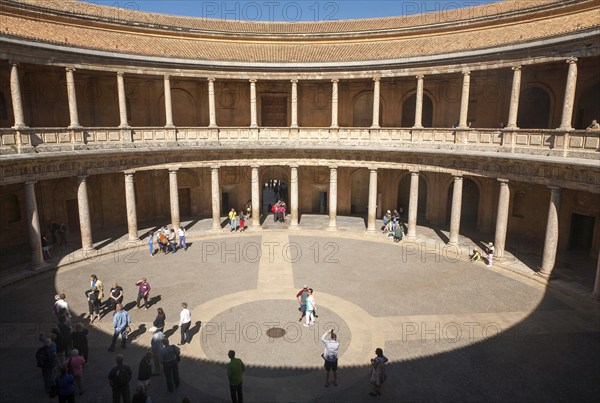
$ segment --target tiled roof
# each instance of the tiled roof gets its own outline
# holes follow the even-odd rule
[[[228,30],[241,34],[234,38],[209,36],[198,33],[175,33],[168,31],[145,30],[127,25],[106,25],[89,23],[81,17],[57,18],[48,11],[41,14],[19,13],[5,13],[0,19],[0,35],[16,37],[80,48],[102,50],[127,54],[213,61],[286,63],[293,62],[310,63],[388,60],[444,54],[516,44],[600,27],[598,1],[592,1],[594,6],[564,14],[545,11],[544,15],[509,21],[500,21],[483,25],[459,25],[442,33],[404,32],[393,35],[364,37],[342,36],[324,39],[307,38],[303,39],[283,37],[274,40],[243,35],[247,30],[274,33],[281,29],[287,32],[336,32],[397,26],[403,18],[403,24],[418,22],[420,16],[332,22],[287,24],[279,23],[250,23],[167,16],[158,14],[122,11],[122,16],[132,21],[142,20],[160,25],[166,22],[189,26],[209,26],[215,30]],[[71,7],[79,14],[83,12],[96,15],[107,8],[64,0],[18,0],[24,3],[43,3],[45,8],[67,9]],[[553,0],[535,0],[536,4],[556,2]],[[501,4],[514,6],[520,2],[509,1]]]

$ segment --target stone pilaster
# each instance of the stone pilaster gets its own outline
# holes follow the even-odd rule
[[[559,128],[561,130],[572,130],[572,118],[575,99],[575,95],[577,78],[577,58],[573,57],[566,60],[569,65],[563,107],[561,124]]]
[[[212,230],[221,231],[220,200],[220,195],[219,172],[219,167],[214,165],[211,169],[211,194],[212,216],[213,220],[212,225]]]
[[[293,164],[290,165],[291,171],[290,179],[291,183],[290,190],[290,209],[291,217],[290,228],[295,229],[299,228],[299,223],[298,200],[299,196],[298,175],[298,165]]]
[[[120,125],[118,126],[121,128],[129,128],[128,120],[126,102],[126,97],[124,79],[124,72],[118,72],[117,75],[118,99],[119,103]]]
[[[179,201],[178,196],[178,183],[177,176],[178,168],[169,168],[169,188],[170,202],[171,220],[172,228],[176,230],[180,227]]]
[[[138,235],[137,220],[137,216],[136,201],[134,179],[134,172],[125,172],[124,178],[125,182],[125,188],[126,208],[128,231],[128,239],[131,241],[136,241],[139,239]]]
[[[458,127],[463,129],[468,127],[468,121],[467,123],[470,89],[470,71],[463,71],[463,83],[462,90],[461,103],[459,123]]]
[[[417,82],[416,100],[415,115],[415,122],[413,128],[422,128],[422,120],[423,98],[424,84],[423,80],[425,76],[421,75],[416,76]]]
[[[78,115],[78,108],[76,95],[76,91],[74,79],[74,68],[66,67],[66,77],[67,91],[68,103],[70,119],[70,123],[69,128],[79,128],[80,126]]]
[[[509,212],[510,194],[509,181],[506,179],[498,179],[500,186],[498,204],[496,225],[494,243],[494,255],[500,259],[504,254]]]
[[[369,170],[369,186],[368,209],[368,218],[367,233],[376,233],[376,221],[377,199],[377,168],[370,167]]]
[[[41,243],[41,233],[35,191],[35,182],[24,182],[25,203],[29,238],[29,244],[31,251],[31,263],[33,269],[38,268],[44,265],[43,253]]]
[[[453,178],[453,193],[451,211],[451,216],[449,236],[449,240],[448,244],[454,246],[458,245],[458,240],[460,225],[462,202],[463,178],[461,175],[454,175]]]
[[[14,62],[9,62],[11,66],[10,77],[10,84],[12,104],[13,106],[14,124],[13,128],[18,129],[26,128],[27,127],[25,123],[24,118],[22,102],[22,96],[20,88],[20,83],[18,69],[18,63]]]
[[[291,128],[298,128],[298,94],[297,87],[298,79],[292,79],[291,82],[292,87],[291,88]]]
[[[332,84],[332,103],[331,101],[332,106],[331,113],[332,113],[331,118],[331,128],[335,129],[339,127],[338,122],[338,95],[339,97],[338,88],[338,84],[339,80],[337,79],[333,79],[331,80]]]
[[[84,256],[89,251],[93,249],[91,223],[87,185],[87,175],[80,175],[78,178],[78,183],[77,196],[79,217],[82,248],[84,251]]]
[[[329,219],[328,230],[337,230],[337,166],[330,166],[330,173],[329,196]]]
[[[214,84],[216,80],[213,78],[208,78],[208,92],[209,114],[209,128],[216,128],[217,126],[216,119],[215,88]]]
[[[166,122],[165,127],[170,128],[174,127],[173,118],[172,101],[171,92],[170,75],[164,75],[164,92],[165,110]]]
[[[419,181],[419,171],[415,171],[410,173],[411,174],[410,183],[409,206],[408,215],[408,224],[407,237],[412,238],[416,237],[416,225],[418,210],[418,203]]]
[[[261,229],[260,220],[261,212],[260,195],[261,185],[260,187],[259,165],[252,165],[251,178],[251,192],[252,214],[252,225],[251,223],[253,229]]]
[[[508,122],[506,128],[509,129],[518,129],[517,122],[520,95],[521,75],[521,66],[512,66],[513,74],[513,78],[511,94],[510,101]]]
[[[561,197],[561,187],[549,186],[551,193],[549,205],[543,254],[541,269],[539,274],[545,277],[550,277],[554,268],[558,242],[559,230],[558,221]]]
[[[250,85],[250,115],[251,119],[250,126],[251,128],[255,128],[258,127],[257,122],[257,107],[256,100],[257,102],[256,95],[256,81],[258,80],[252,79],[250,81],[249,79]]]
[[[380,77],[377,76],[373,78],[374,83],[373,98],[373,110],[372,123],[371,128],[376,129],[380,127],[379,117],[380,103]]]

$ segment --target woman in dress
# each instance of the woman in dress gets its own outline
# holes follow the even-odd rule
[[[372,368],[370,381],[373,386],[372,391],[368,394],[372,396],[377,396],[381,394],[381,385],[386,381],[385,364],[389,361],[383,354],[383,350],[380,348],[375,349],[376,357],[371,360],[371,364]]]
[[[153,326],[156,327],[157,331],[163,332],[165,324],[166,318],[166,316],[163,309],[158,307],[157,311],[157,315],[153,323]]]

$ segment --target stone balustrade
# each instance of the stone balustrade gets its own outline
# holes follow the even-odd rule
[[[449,150],[553,156],[600,160],[600,133],[580,130],[569,131],[534,129],[459,129],[437,128],[318,128],[304,127],[300,128],[270,127],[266,128],[224,127],[215,128],[195,127],[166,128],[160,127],[112,128],[83,128],[79,129],[51,128],[0,129],[0,153],[3,159],[10,159],[12,155],[36,152],[40,153],[75,150],[99,150],[109,148],[123,148],[184,146],[189,147],[197,146],[226,147],[237,146],[250,148],[273,145],[292,148],[311,147],[334,148],[339,147],[372,150],[383,148],[404,150],[417,149]]]

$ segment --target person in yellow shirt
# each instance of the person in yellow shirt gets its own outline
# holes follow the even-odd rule
[[[236,231],[237,229],[237,214],[234,208],[232,208],[228,215],[230,220],[230,223],[231,231]]]

